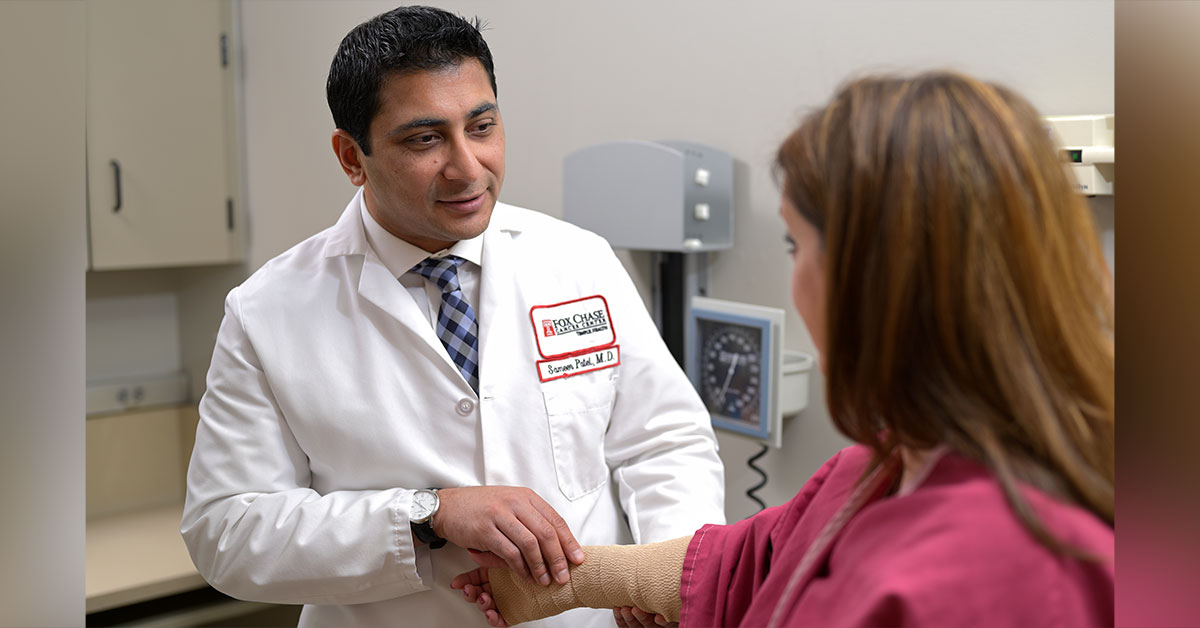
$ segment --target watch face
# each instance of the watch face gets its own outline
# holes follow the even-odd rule
[[[763,332],[761,328],[720,321],[703,319],[698,321],[697,329],[700,343],[700,365],[701,395],[710,413],[724,417],[757,425],[759,421],[760,406]]]
[[[438,504],[438,498],[435,493],[425,490],[419,490],[414,492],[410,519],[419,522],[423,521],[431,517]]]

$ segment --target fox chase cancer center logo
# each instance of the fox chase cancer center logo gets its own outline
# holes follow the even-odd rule
[[[608,346],[614,343],[616,339],[607,302],[601,294],[559,304],[531,307],[531,322],[536,321],[534,328],[539,351],[543,358],[557,357]]]
[[[602,309],[589,312],[576,313],[567,318],[542,320],[544,336],[553,336],[573,333],[581,336],[603,332],[609,329],[607,313]]]

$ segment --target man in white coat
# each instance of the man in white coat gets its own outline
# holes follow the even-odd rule
[[[332,147],[352,184],[361,187],[335,225],[274,258],[229,294],[203,398],[181,530],[198,570],[214,587],[237,598],[304,605],[302,626],[470,626],[484,620],[448,583],[456,575],[481,565],[507,565],[544,584],[568,579],[567,563],[585,560],[579,545],[652,542],[689,534],[706,522],[723,522],[723,475],[707,413],[659,336],[630,280],[604,239],[552,218],[497,202],[504,174],[505,139],[490,53],[476,25],[437,9],[404,6],[357,26],[342,42],[331,67],[326,91],[335,122]],[[614,613],[580,609],[543,622],[547,626],[612,626]],[[615,621],[629,622],[630,609],[619,609]]]

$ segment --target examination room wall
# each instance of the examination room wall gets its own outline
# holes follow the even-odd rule
[[[530,0],[504,3],[463,0],[432,3],[487,22],[486,35],[495,57],[499,97],[507,132],[507,169],[502,201],[562,216],[562,158],[591,143],[619,139],[686,139],[726,150],[739,162],[734,248],[711,256],[709,295],[786,309],[785,347],[812,353],[812,344],[790,301],[788,261],[770,163],[775,147],[806,110],[822,104],[845,77],[876,71],[955,68],[1006,84],[1027,95],[1044,114],[1112,113],[1114,105],[1113,54],[1113,5],[1112,1],[830,2],[692,0],[650,3],[627,0],[587,3]],[[323,95],[328,64],[342,36],[358,22],[396,6],[391,2],[283,2],[243,0],[241,9],[246,65],[245,105],[247,198],[252,222],[249,258],[251,269],[335,220],[353,192],[330,150],[331,119]],[[823,404],[823,379],[813,372],[809,409],[785,422],[783,446],[760,461],[770,481],[758,494],[770,505],[786,501],[827,457],[847,443],[832,427]],[[727,470],[727,515],[737,520],[757,510],[743,492],[759,479],[745,464],[758,445],[726,432],[718,435]],[[648,253],[619,252],[647,300],[650,273]],[[1113,203],[1111,198],[1093,201],[1110,263],[1113,258]]]

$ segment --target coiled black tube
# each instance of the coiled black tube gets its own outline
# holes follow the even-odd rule
[[[766,508],[766,504],[754,493],[766,485],[768,481],[768,477],[765,471],[754,463],[764,456],[765,456],[769,449],[768,444],[762,444],[760,451],[750,457],[747,462],[748,466],[758,474],[762,478],[759,482],[745,492],[747,497],[757,503],[760,511]]]

